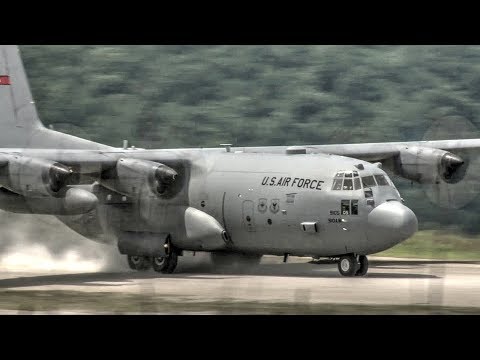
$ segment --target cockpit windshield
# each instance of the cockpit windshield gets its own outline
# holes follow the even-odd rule
[[[363,188],[369,188],[379,186],[387,186],[391,185],[389,180],[387,176],[383,174],[377,174],[366,176],[360,177],[357,171],[338,171],[335,175],[332,186],[332,190],[359,190]]]
[[[362,177],[362,182],[364,187],[373,187],[378,185],[379,186],[389,186],[390,184],[385,175],[381,174],[377,174],[375,175]]]
[[[379,186],[388,186],[389,184],[385,176],[383,175],[374,175],[375,178]]]
[[[332,186],[332,190],[358,190],[362,188],[358,172],[356,171],[341,171],[336,173]]]
[[[366,176],[362,177],[362,182],[364,187],[371,187],[376,186],[376,183],[373,176]]]

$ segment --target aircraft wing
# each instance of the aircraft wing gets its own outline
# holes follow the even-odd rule
[[[12,156],[21,155],[60,163],[73,168],[75,172],[86,174],[97,174],[114,167],[118,159],[128,157],[158,162],[173,163],[195,158],[194,153],[207,151],[218,152],[224,151],[243,152],[255,152],[289,154],[307,154],[324,153],[350,157],[372,162],[393,163],[393,167],[399,175],[409,179],[418,180],[421,172],[432,172],[433,166],[442,165],[448,176],[464,163],[466,150],[475,150],[480,147],[480,139],[372,143],[254,147],[239,147],[192,149],[139,150],[115,148],[51,130],[44,127],[39,119],[31,94],[19,51],[16,46],[0,45],[0,128],[0,164],[6,164]],[[427,167],[419,170],[419,165]]]
[[[229,150],[233,152],[256,153],[289,154],[316,154],[320,153],[344,156],[371,162],[382,162],[400,156],[404,151],[415,149],[436,149],[454,153],[463,151],[480,149],[480,139],[462,139],[457,140],[420,141],[408,142],[365,143],[345,144],[311,145],[252,147],[233,147]],[[180,161],[184,158],[190,158],[192,153],[207,152],[226,152],[224,148],[193,148],[149,150],[113,148],[93,150],[73,149],[54,149],[42,148],[38,149],[26,148],[0,148],[0,155],[19,154],[57,161],[69,166],[80,166],[85,169],[89,167],[99,167],[108,168],[114,166],[117,160],[122,157],[130,157],[148,160],[172,160]],[[54,134],[61,138],[61,133]],[[86,169],[83,173],[89,173]]]
[[[262,147],[238,147],[232,148],[232,151],[255,152],[262,153],[290,153],[304,153],[308,154],[323,153],[350,157],[372,162],[383,161],[399,155],[401,151],[411,147],[438,149],[455,153],[456,151],[480,149],[480,139],[457,139],[453,140],[418,141],[406,142],[363,143],[345,144],[313,145],[278,146]]]

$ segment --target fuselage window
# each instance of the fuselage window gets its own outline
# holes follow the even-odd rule
[[[335,177],[338,178],[343,178],[343,174],[345,174],[343,172],[340,172],[336,173]]]
[[[351,214],[354,215],[358,215],[358,200],[352,200],[351,203]]]
[[[379,186],[388,186],[389,184],[385,176],[383,175],[375,175],[375,178]]]
[[[365,198],[372,198],[373,196],[373,191],[371,190],[365,190],[364,192]]]
[[[336,178],[336,180],[335,178],[332,186],[332,190],[341,190],[342,188],[342,183],[343,179],[341,178]]]
[[[365,187],[369,187],[376,186],[376,184],[373,176],[365,176],[367,177],[362,177],[363,186]]]
[[[343,186],[343,190],[353,190],[353,184],[352,179],[344,179]]]
[[[361,178],[358,177],[354,178],[354,189],[357,190],[361,189],[361,184],[360,179]]]
[[[352,173],[350,172],[345,172],[345,178],[352,178]]]
[[[341,214],[344,215],[349,215],[350,213],[350,201],[348,200],[342,200],[341,203]]]
[[[357,171],[353,171],[353,175],[354,177],[358,177],[359,175]]]

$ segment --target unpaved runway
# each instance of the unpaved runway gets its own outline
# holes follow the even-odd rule
[[[18,310],[16,304],[21,302],[24,310],[49,309],[54,306],[57,311],[83,310],[88,311],[93,296],[97,305],[102,298],[111,302],[111,306],[91,307],[102,312],[150,312],[149,307],[137,309],[142,299],[152,299],[160,313],[174,313],[195,312],[195,304],[212,304],[211,308],[203,308],[198,312],[216,313],[232,304],[241,303],[250,305],[239,312],[246,313],[268,312],[268,304],[285,304],[291,306],[288,313],[302,313],[302,306],[332,305],[409,306],[461,307],[480,314],[480,262],[458,262],[377,258],[371,257],[369,275],[363,278],[346,278],[339,275],[336,264],[325,262],[318,264],[309,263],[310,258],[293,258],[285,265],[281,258],[267,256],[262,260],[262,264],[255,268],[227,271],[214,270],[208,262],[188,259],[179,265],[178,272],[172,275],[163,275],[152,272],[140,273],[131,271],[66,273],[45,272],[23,273],[16,271],[0,271],[0,310],[9,311]],[[137,305],[129,307],[123,304],[129,301]],[[123,307],[115,308],[121,302]]]

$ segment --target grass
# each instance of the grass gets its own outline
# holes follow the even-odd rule
[[[480,260],[480,237],[474,236],[469,237],[468,235],[450,232],[443,230],[426,230],[418,232],[411,238],[403,242],[388,250],[375,254],[375,256],[398,257],[420,258],[450,260]]]
[[[424,305],[368,305],[346,304],[281,303],[267,302],[252,302],[232,301],[227,299],[208,302],[202,302],[170,296],[157,296],[153,294],[136,294],[66,291],[6,290],[8,291],[0,291],[0,308],[6,310],[15,310],[20,313],[40,311],[45,312],[63,311],[88,312],[111,314],[136,313],[157,313],[180,314],[196,313],[219,314],[268,314],[287,315],[292,314],[317,315],[393,314],[427,315],[432,314],[480,314],[480,308],[468,307],[448,307]]]

